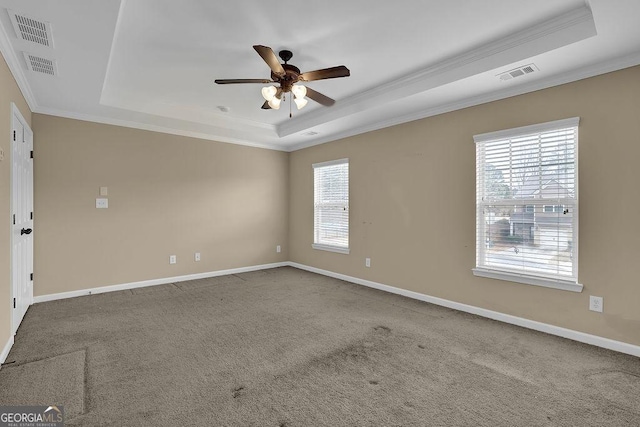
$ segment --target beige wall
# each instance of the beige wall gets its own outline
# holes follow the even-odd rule
[[[11,102],[15,103],[26,120],[31,124],[31,112],[6,63],[4,57],[0,56],[0,146],[4,152],[4,160],[0,161],[0,276],[0,352],[4,347],[6,343],[10,338],[11,320],[11,283],[10,279],[11,257],[10,234],[11,230],[9,225],[11,221],[10,200],[11,152],[10,148],[11,118]]]
[[[37,296],[117,284],[278,262],[288,260],[288,153],[209,141],[120,127],[33,114],[35,185],[35,269],[34,292]],[[108,187],[109,209],[95,209],[100,186]],[[177,264],[169,266],[169,257],[177,254]],[[195,263],[194,252],[201,252],[202,261]],[[276,245],[282,245],[282,253],[276,253]]]
[[[522,317],[640,345],[640,291],[634,265],[640,257],[640,236],[634,222],[640,217],[640,198],[636,197],[640,174],[636,165],[640,151],[640,66],[582,81],[434,117],[298,151],[291,154],[34,114],[32,127],[35,134],[35,296],[287,260]],[[581,294],[476,277],[470,273],[475,261],[475,148],[472,137],[476,134],[575,116],[580,116],[580,281],[585,287]],[[313,205],[312,163],[346,157],[350,157],[351,255],[312,250]],[[32,116],[4,61],[0,61],[0,135],[9,135],[10,101],[15,102],[29,121]],[[0,139],[6,157],[0,164],[0,221],[9,224],[9,139]],[[0,230],[0,301],[9,302],[9,227]],[[602,315],[587,310],[589,294],[603,296],[605,311]],[[0,310],[0,344],[9,338],[10,313]],[[100,186],[109,187],[109,210],[94,209]],[[177,265],[167,264],[170,253],[179,256]],[[193,252],[202,252],[202,262],[194,263]],[[364,268],[364,257],[372,258],[372,268]],[[283,247],[281,255],[274,252],[277,244]]]
[[[638,196],[640,147],[640,66],[614,73],[413,122],[293,152],[290,157],[290,252],[292,261],[409,290],[639,345],[640,341],[640,282],[636,265],[640,257],[640,232],[635,223],[640,219],[640,200]],[[579,280],[585,286],[582,294],[477,277],[471,271],[475,264],[475,147],[472,135],[566,118],[581,117],[579,132],[579,222]],[[313,183],[312,163],[350,157],[350,255],[313,250]],[[589,294],[604,297],[604,314],[587,311]],[[364,268],[364,257],[371,257],[371,268]]]

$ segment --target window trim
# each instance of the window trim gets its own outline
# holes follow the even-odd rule
[[[475,135],[473,137],[475,143],[487,142],[502,139],[508,139],[529,134],[541,133],[556,130],[560,128],[578,127],[580,118],[577,117],[538,124],[503,130]]]
[[[316,235],[315,219],[314,218],[313,232],[313,239],[312,248],[314,249],[343,254],[350,254],[350,214],[349,216],[349,220],[347,224],[347,233],[349,244],[347,247],[330,245],[319,243],[315,243]],[[335,165],[347,164],[350,169],[349,158],[342,158],[333,160],[322,162],[312,164],[312,169],[314,172],[314,187],[313,191],[314,197],[314,216],[315,218],[315,169]],[[350,191],[350,186],[348,182],[348,191]],[[350,170],[349,171],[349,177],[350,175]]]
[[[321,250],[325,251],[338,253],[343,254],[349,254],[350,252],[350,248],[345,248],[341,247],[322,244],[312,243],[312,248],[317,250]]]
[[[553,131],[558,129],[576,127],[575,162],[575,217],[575,233],[573,240],[575,280],[565,280],[538,275],[505,271],[476,266],[472,270],[474,276],[496,279],[574,292],[582,292],[584,286],[579,283],[578,275],[579,245],[579,162],[579,116],[565,119],[498,131],[475,135],[473,139],[475,144],[488,142],[503,139],[510,139],[522,136]],[[477,221],[478,217],[478,208],[476,204],[476,239],[478,239]],[[476,242],[476,264],[478,255],[478,242]]]
[[[489,278],[520,283],[556,289],[581,293],[583,289],[583,285],[573,281],[566,281],[530,275],[487,269],[480,267],[476,267],[472,269],[474,276]]]

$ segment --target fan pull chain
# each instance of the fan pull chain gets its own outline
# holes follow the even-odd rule
[[[291,119],[292,117],[292,97],[289,97],[290,110],[290,114],[289,115]]]

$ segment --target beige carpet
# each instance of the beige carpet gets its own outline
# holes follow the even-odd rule
[[[0,404],[7,404],[9,396],[19,396],[24,404],[63,404],[67,409],[67,425],[212,426],[640,426],[640,359],[389,294],[292,268],[268,270],[38,304],[29,309],[7,362],[0,372]],[[54,397],[51,387],[43,387],[38,360],[46,364],[47,375],[65,384]],[[54,358],[70,358],[64,364]]]

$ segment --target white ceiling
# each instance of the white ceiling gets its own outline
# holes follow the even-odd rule
[[[364,0],[309,2],[249,0],[230,2],[203,0],[0,0],[0,49],[34,112],[288,151],[376,129],[640,64],[640,0],[631,0],[489,0],[410,0],[400,1]],[[336,100],[333,107],[324,107],[312,101],[301,111],[294,110],[290,119],[288,105],[278,110],[262,110],[261,84],[215,85],[213,79],[240,78],[270,78],[270,69],[252,48],[255,43],[293,51],[292,63],[304,72],[343,64],[351,70],[351,77],[310,82],[306,85]],[[51,24],[55,47],[50,48],[18,38],[5,8]],[[58,75],[52,76],[28,70],[23,51],[56,61]],[[540,71],[503,82],[498,74],[533,62]]]

